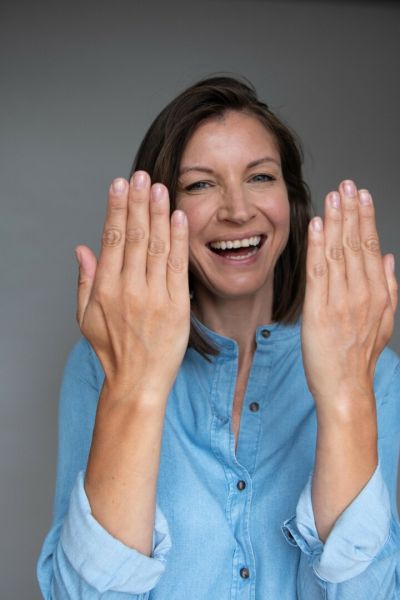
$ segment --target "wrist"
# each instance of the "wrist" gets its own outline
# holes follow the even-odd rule
[[[106,377],[104,381],[101,393],[101,397],[109,405],[121,405],[150,407],[155,406],[157,407],[165,405],[169,394],[173,384],[171,384],[162,379],[156,378],[155,376],[143,377],[122,376],[118,375],[113,377]]]
[[[326,444],[349,449],[358,447],[370,452],[375,452],[377,447],[378,431],[375,403],[373,406],[368,406],[355,407],[354,405],[350,408],[339,405],[334,409],[317,411],[317,445],[321,446]]]
[[[359,386],[345,389],[338,389],[328,394],[323,395],[315,394],[313,395],[316,406],[316,411],[318,420],[326,420],[331,421],[332,419],[336,422],[350,425],[360,423],[360,421],[376,421],[376,403],[373,389]]]

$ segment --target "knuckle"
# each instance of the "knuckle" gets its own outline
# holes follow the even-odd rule
[[[345,200],[344,205],[344,211],[351,214],[358,210],[358,203],[356,199],[357,198],[351,198],[347,197]],[[346,216],[344,220],[347,220]]]
[[[361,221],[365,224],[369,226],[375,227],[376,226],[374,210],[372,203],[371,205],[367,206],[363,205],[363,212],[361,216]]]
[[[312,270],[312,275],[317,278],[320,278],[326,275],[327,271],[327,266],[323,263],[317,263],[313,265]]]
[[[126,232],[126,238],[127,242],[137,243],[145,239],[145,232],[143,228],[139,227],[135,227],[131,228],[128,228]]]
[[[308,245],[311,247],[315,248],[319,248],[323,246],[323,242],[321,238],[321,236],[310,236],[308,239]]]
[[[379,254],[380,250],[380,248],[379,239],[374,235],[369,235],[364,241],[364,246],[367,251],[374,255]]]
[[[113,247],[111,246],[116,246],[120,244],[123,238],[122,231],[116,228],[110,227],[104,230],[102,237],[102,241],[103,245]]]
[[[342,215],[341,212],[335,209],[329,211],[329,219],[335,223],[335,226],[337,223],[341,223],[342,219]]]
[[[185,262],[183,258],[179,256],[169,256],[168,261],[168,266],[174,271],[179,273],[183,271],[184,271],[185,266]]]
[[[157,256],[165,254],[166,250],[166,243],[164,240],[157,238],[153,238],[149,240],[148,250],[148,254],[152,255],[153,256]]]
[[[359,252],[361,248],[361,244],[360,240],[358,236],[350,236],[346,238],[346,246],[352,251],[356,253],[358,253]]]
[[[109,202],[109,210],[113,213],[119,213],[126,210],[126,203],[124,199],[125,198],[111,196]]]
[[[136,204],[141,205],[146,203],[148,199],[148,190],[144,189],[139,189],[135,188],[129,197],[129,202],[133,204],[134,205]]]
[[[335,261],[342,261],[344,258],[344,251],[343,246],[332,246],[329,250],[329,258],[330,258]]]
[[[179,227],[173,227],[171,230],[171,238],[180,242],[185,241],[188,236],[188,232],[187,229]]]
[[[87,281],[83,275],[79,272],[78,279],[78,287],[80,287],[84,286],[87,282]]]

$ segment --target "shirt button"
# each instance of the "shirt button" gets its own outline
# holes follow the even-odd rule
[[[257,412],[259,409],[259,403],[255,402],[251,402],[253,403],[250,403],[249,408],[251,412]]]
[[[271,333],[268,329],[264,329],[261,332],[261,334],[264,338],[268,338],[271,334]]]
[[[246,486],[246,482],[243,480],[239,480],[237,483],[237,487],[240,491],[244,490]]]
[[[250,575],[248,568],[244,567],[240,569],[240,576],[244,579],[248,579]]]

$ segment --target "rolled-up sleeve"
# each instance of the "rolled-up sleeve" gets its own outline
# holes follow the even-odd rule
[[[57,478],[52,525],[44,541],[37,566],[38,581],[43,597],[47,600],[121,600],[125,598],[131,600],[146,600],[164,572],[171,541],[167,522],[158,504],[155,512],[152,555],[147,556],[125,545],[106,531],[92,515],[90,505],[84,489],[84,475],[86,468],[99,396],[104,377],[99,362],[87,341],[83,337],[75,346],[68,358],[61,387],[59,417],[59,445]]]
[[[318,588],[333,592],[328,598],[351,598],[351,579],[358,594],[363,590],[366,597],[394,599],[395,571],[399,564],[400,540],[400,527],[398,521],[391,513],[389,494],[381,472],[380,463],[364,488],[338,518],[324,544],[319,538],[315,523],[311,497],[312,473],[300,496],[296,509],[296,514],[283,523],[282,531],[288,543],[299,548],[304,556],[300,563],[302,569],[308,569],[318,581]],[[384,587],[391,585],[392,595],[381,595]],[[304,581],[311,580],[309,571],[304,577]],[[378,595],[374,595],[373,589],[380,590]],[[341,593],[337,595],[339,588]]]
[[[153,538],[153,550],[151,558],[127,546],[109,534],[96,520],[92,515],[88,499],[85,493],[83,481],[84,473],[80,472],[71,495],[70,507],[62,528],[60,541],[66,556],[71,565],[82,578],[100,593],[111,590],[136,594],[141,594],[153,588],[157,583],[165,568],[166,557],[171,546],[171,541],[166,520],[158,506],[156,511]]]

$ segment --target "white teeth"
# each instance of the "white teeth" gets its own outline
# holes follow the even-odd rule
[[[261,236],[252,236],[252,237],[240,240],[224,241],[219,241],[210,243],[210,246],[215,249],[219,249],[224,250],[234,248],[246,247],[253,246],[257,246],[261,240]]]
[[[241,256],[230,255],[230,260],[234,260],[239,261],[244,260],[249,257],[252,256],[257,253],[257,249],[253,249],[255,250],[252,250],[246,254]]]

